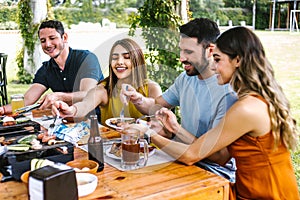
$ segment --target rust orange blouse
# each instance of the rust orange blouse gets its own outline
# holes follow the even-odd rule
[[[274,149],[274,139],[272,133],[270,132],[262,136],[254,137],[247,134],[243,136],[227,147],[230,153],[236,160],[237,171],[236,172],[236,182],[233,188],[236,195],[235,199],[255,199],[298,200],[300,199],[294,170],[293,169],[290,152],[283,144],[284,143],[279,144],[277,149]]]

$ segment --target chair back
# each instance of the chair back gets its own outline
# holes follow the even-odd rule
[[[6,85],[7,87],[7,81],[6,70],[7,54],[1,53],[0,54],[0,96],[1,98],[0,105],[4,105],[8,104],[7,90]]]

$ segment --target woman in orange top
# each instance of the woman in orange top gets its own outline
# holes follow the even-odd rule
[[[109,57],[109,76],[99,83],[95,88],[90,90],[86,96],[82,101],[69,106],[65,103],[61,101],[56,101],[52,107],[53,114],[57,113],[59,108],[61,118],[62,117],[84,117],[97,106],[100,106],[101,112],[101,123],[104,124],[106,119],[114,117],[119,117],[123,105],[120,99],[120,94],[123,83],[124,84],[130,85],[130,89],[136,90],[143,96],[154,98],[162,94],[160,86],[155,82],[149,79],[147,75],[147,68],[142,50],[136,42],[129,38],[125,38],[115,42],[111,49]],[[130,101],[125,109],[124,116],[136,118],[140,117],[144,114],[148,114],[146,111],[142,114],[136,107],[142,102],[136,101]]]
[[[191,165],[228,146],[227,151],[220,152],[219,157],[220,164],[225,163],[231,157],[235,157],[237,166],[236,181],[234,187],[235,195],[231,199],[286,199],[290,200],[299,199],[299,193],[289,150],[296,148],[299,135],[296,126],[296,122],[291,115],[289,103],[281,88],[275,79],[272,67],[265,56],[265,51],[258,37],[250,30],[244,27],[236,27],[224,32],[217,40],[213,55],[215,62],[214,70],[218,77],[218,84],[230,83],[238,95],[239,99],[228,111],[220,123],[201,137],[197,139],[185,130],[181,128],[172,112],[164,108],[157,112],[157,117],[169,131],[173,133],[186,143],[176,142],[176,138],[172,141],[156,133],[161,127],[153,125],[152,129],[148,130],[146,134],[151,137],[152,142],[169,154],[186,164]]]

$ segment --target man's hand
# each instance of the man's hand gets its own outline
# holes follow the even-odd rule
[[[166,108],[162,108],[156,112],[156,119],[158,119],[168,131],[175,134],[179,131],[180,127],[179,123],[177,121],[176,115],[170,110]]]
[[[59,92],[55,92],[53,93],[44,95],[44,96],[37,102],[41,104],[40,109],[44,109],[51,108],[52,105],[57,101],[63,101],[63,93]]]

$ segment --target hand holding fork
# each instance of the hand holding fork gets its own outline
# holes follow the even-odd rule
[[[122,108],[120,112],[120,117],[122,123],[124,120],[124,116],[125,104],[128,104],[128,99],[129,101],[128,97],[125,97],[125,95],[121,94],[119,94],[124,96],[120,96],[120,98],[123,98],[123,104]],[[128,89],[128,85],[127,84],[123,84],[122,87],[125,87],[126,92]],[[125,98],[125,102],[124,99]]]

